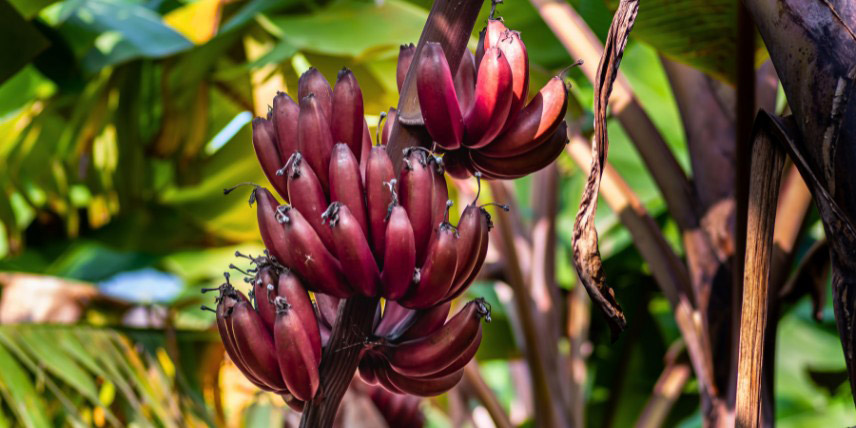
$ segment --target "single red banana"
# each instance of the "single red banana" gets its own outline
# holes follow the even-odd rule
[[[287,206],[280,206],[278,210],[278,219],[282,224],[282,228],[285,232],[285,241],[288,251],[284,264],[298,273],[311,290],[343,298],[351,296],[354,292],[348,285],[345,279],[339,262],[325,247],[318,236],[309,224],[298,211]]]
[[[402,375],[386,366],[383,369],[385,377],[391,385],[403,393],[423,397],[429,397],[439,395],[447,391],[459,383],[463,375],[463,369],[451,374],[429,378],[415,378]]]
[[[417,311],[413,320],[405,330],[401,332],[401,335],[392,339],[395,341],[406,341],[419,338],[430,335],[441,328],[445,323],[450,311],[451,306],[451,302],[446,302],[427,309]]]
[[[506,31],[500,38],[497,47],[504,53],[505,57],[509,64],[512,76],[512,101],[508,117],[505,128],[511,125],[519,112],[526,104],[529,86],[529,68],[528,53],[519,33],[515,31]]]
[[[465,366],[475,357],[481,342],[483,334],[481,328],[463,352],[453,357],[453,361],[449,366],[437,373],[426,377],[430,378],[434,378],[448,375],[460,370]]]
[[[464,144],[471,149],[480,148],[490,143],[503,129],[510,111],[513,95],[513,79],[510,66],[500,48],[493,47],[486,51],[479,68],[474,100],[471,107],[464,117],[465,135]]]
[[[315,292],[314,295],[318,311],[319,320],[328,327],[332,327],[334,325],[338,312],[341,299],[337,297]]]
[[[364,127],[364,112],[362,92],[353,72],[347,68],[343,68],[338,74],[337,82],[333,89],[333,101],[332,114],[329,118],[333,137],[335,142],[341,142],[347,144],[354,156],[359,160],[361,155]]]
[[[369,237],[369,229],[366,211],[366,202],[364,198],[364,188],[360,174],[358,161],[346,144],[338,143],[334,146],[330,161],[330,192],[331,202],[339,202],[348,208],[351,214],[365,236]]]
[[[474,202],[466,207],[463,212],[457,226],[457,230],[459,235],[457,242],[458,246],[458,263],[454,281],[447,296],[456,296],[470,284],[467,281],[470,277],[473,270],[478,262],[478,258],[482,245],[482,239],[487,240],[488,232],[488,227],[487,220],[479,208]]]
[[[300,151],[317,176],[325,192],[329,192],[329,169],[331,153],[334,143],[329,124],[329,117],[324,112],[318,97],[311,93],[300,100],[300,111],[298,121],[298,145]]]
[[[249,302],[241,301],[235,304],[228,318],[235,338],[236,348],[249,369],[260,381],[272,389],[278,391],[286,389],[286,385],[280,375],[273,340],[270,333],[260,317],[253,309]]]
[[[406,308],[391,300],[387,300],[384,309],[381,321],[374,330],[374,336],[385,338],[389,340],[393,337],[398,337],[412,322],[418,311]]]
[[[483,48],[485,52],[491,48],[497,46],[504,35],[508,30],[501,19],[489,19],[486,27],[484,31],[486,32],[483,42],[484,44]]]
[[[562,122],[553,135],[534,148],[517,156],[508,158],[494,158],[485,156],[475,151],[470,151],[470,157],[474,167],[491,178],[508,179],[519,178],[539,170],[553,162],[562,152],[568,141],[566,124]]]
[[[457,264],[457,238],[456,233],[450,224],[444,222],[439,227],[437,234],[431,243],[426,260],[414,278],[415,284],[407,295],[399,303],[406,307],[417,309],[423,309],[437,304],[448,292],[453,282]]]
[[[416,248],[414,232],[404,208],[393,203],[390,208],[384,239],[385,245],[383,260],[384,266],[381,275],[381,286],[382,296],[391,301],[400,299],[406,295],[410,289],[416,266]]]
[[[469,302],[441,328],[426,336],[397,344],[385,344],[379,348],[396,372],[406,376],[419,377],[426,377],[440,372],[450,366],[458,355],[465,351],[478,334],[481,328],[480,320],[484,316],[488,322],[490,311],[485,299],[479,298]]]
[[[278,144],[278,149],[280,156],[280,165],[285,165],[292,154],[298,150],[298,141],[297,136],[299,109],[298,104],[287,94],[283,92],[278,92],[273,101],[272,116]]]
[[[291,309],[303,325],[302,329],[305,331],[312,346],[315,368],[320,364],[322,354],[320,333],[313,305],[307,291],[297,276],[293,274],[290,270],[286,269],[279,276],[275,296],[272,304],[276,311],[275,302],[275,297],[285,298]]]
[[[242,372],[247,379],[256,386],[266,391],[272,391],[272,389],[260,381],[249,369],[238,351],[228,318],[235,304],[239,303],[239,299],[234,289],[231,286],[225,285],[226,289],[222,289],[218,304],[216,310],[216,319],[218,331],[225,349],[230,358],[238,369]]]
[[[448,189],[444,173],[444,165],[441,158],[429,155],[429,166],[431,170],[432,182],[431,207],[431,237],[429,240],[434,238],[437,233],[439,225],[446,220],[446,216],[451,203],[449,199]]]
[[[401,45],[397,63],[396,78],[398,90],[400,92],[409,69],[412,62],[413,56],[415,53],[416,47],[411,43],[405,45]]]
[[[397,119],[397,110],[391,107],[388,112],[383,126],[379,145],[380,144],[385,146],[388,144],[392,129],[394,124]]]
[[[255,118],[252,122],[253,146],[258,159],[268,180],[274,188],[283,198],[288,199],[287,186],[285,178],[277,175],[277,171],[281,168],[283,164],[276,146],[277,142],[273,122],[262,118]]]
[[[317,391],[320,384],[320,380],[312,343],[301,319],[297,311],[292,309],[286,298],[277,296],[275,300],[277,315],[273,332],[273,340],[275,347],[275,356],[281,376],[289,390],[297,399],[305,401],[311,400]]]
[[[463,136],[463,119],[456,93],[455,82],[452,75],[442,47],[438,42],[427,42],[424,47],[422,53],[422,58],[417,65],[416,73],[417,83],[417,91],[422,115],[427,129],[433,140],[441,147],[448,150],[453,150],[460,147]]]
[[[365,191],[370,235],[373,252],[380,268],[384,266],[383,259],[387,224],[386,220],[389,214],[389,207],[392,200],[392,194],[385,184],[391,182],[395,177],[392,163],[385,146],[372,147],[368,156],[366,168]]]
[[[255,187],[251,195],[250,203],[257,202],[257,221],[261,237],[265,246],[270,252],[275,259],[281,263],[288,263],[289,257],[289,247],[286,237],[285,231],[279,222],[277,208],[279,204],[275,197],[266,188],[260,187]]]
[[[493,142],[479,151],[481,155],[500,158],[516,156],[531,150],[546,139],[552,136],[564,118],[567,107],[568,88],[560,77],[556,76],[550,80],[518,115],[508,128]]]
[[[258,268],[258,271],[253,281],[253,291],[255,308],[264,322],[269,331],[272,331],[274,321],[276,317],[276,311],[272,301],[276,294],[276,285],[278,281],[278,277],[274,267],[270,265],[263,265]]]
[[[311,67],[300,76],[298,83],[298,100],[302,100],[306,97],[312,94],[317,98],[322,110],[328,119],[332,116],[333,91],[329,83],[323,75],[315,67]]]
[[[322,224],[321,216],[328,204],[327,198],[318,177],[312,168],[306,163],[302,153],[296,152],[292,157],[285,172],[288,182],[289,199],[292,207],[299,211],[309,223],[329,251],[333,251],[334,247],[331,233],[328,227]]]
[[[460,111],[464,112],[468,111],[474,99],[476,76],[476,71],[475,58],[472,52],[466,49],[454,78],[455,91],[458,99]]]
[[[393,385],[389,378],[389,373],[393,373],[393,371],[390,367],[388,362],[381,356],[375,356],[372,361],[373,370],[378,383],[381,386],[388,391],[395,394],[405,394],[394,385]]]
[[[480,220],[482,224],[479,228],[479,233],[481,237],[477,256],[475,258],[476,260],[470,273],[466,278],[461,279],[456,276],[455,282],[450,290],[450,294],[443,300],[450,301],[456,298],[465,292],[468,286],[474,281],[480,270],[485,260],[487,254],[489,241],[489,232],[493,225],[490,218],[490,214],[482,207],[478,208]]]
[[[425,259],[432,230],[435,225],[431,225],[432,217],[431,205],[432,183],[432,175],[424,150],[414,149],[405,149],[404,164],[400,173],[399,189],[400,201],[406,212],[414,232],[417,265],[421,265]]]
[[[340,202],[333,202],[325,212],[324,217],[333,232],[333,236],[336,247],[336,254],[350,286],[365,296],[374,296],[377,292],[378,284],[380,280],[380,274],[365,235],[356,219],[351,213],[348,207]]]

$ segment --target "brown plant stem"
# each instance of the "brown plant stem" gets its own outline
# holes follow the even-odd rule
[[[329,343],[322,358],[319,370],[321,382],[319,390],[314,398],[305,404],[300,426],[304,428],[317,427],[324,428],[332,426],[340,403],[356,371],[359,361],[359,356],[371,331],[379,299],[360,296],[355,296],[346,300],[340,305]]]
[[[636,428],[657,428],[663,426],[666,419],[671,409],[679,397],[691,374],[690,365],[680,358],[684,350],[683,344],[679,342],[672,345],[667,352],[665,359],[666,366],[655,384],[653,392],[635,425]]]
[[[509,420],[505,410],[494,393],[486,383],[481,375],[478,364],[474,359],[464,367],[464,381],[471,391],[487,410],[497,428],[511,428],[513,426]]]
[[[735,409],[736,427],[758,427],[761,420],[761,378],[764,354],[764,335],[767,319],[770,270],[773,248],[773,235],[780,180],[785,157],[783,150],[775,144],[768,129],[763,126],[757,126],[752,151],[751,167],[753,172],[749,186],[749,196],[747,214],[747,235],[741,315],[740,320]]]
[[[525,279],[519,260],[511,223],[511,216],[501,211],[494,216],[502,250],[502,255],[505,261],[506,276],[515,298],[513,299],[523,334],[525,355],[531,374],[534,392],[534,398],[537,409],[536,415],[539,419],[539,426],[552,427],[561,425],[558,421],[551,398],[547,371],[544,362],[542,345],[538,338],[540,332],[534,315],[533,306],[529,292],[525,284]],[[510,196],[502,183],[490,180],[490,189],[495,201],[502,204],[509,200]]]
[[[617,214],[632,236],[634,244],[650,267],[655,280],[671,304],[677,324],[687,345],[689,355],[700,385],[705,412],[713,411],[717,403],[717,391],[712,379],[713,374],[711,351],[696,322],[697,310],[692,307],[688,293],[689,281],[685,268],[637,197],[616,171],[607,163],[605,168],[601,185],[601,194],[607,204]],[[586,140],[579,133],[571,136],[567,150],[576,163],[583,169],[592,161]]]

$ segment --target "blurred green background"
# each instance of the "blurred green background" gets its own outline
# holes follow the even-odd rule
[[[222,189],[243,181],[266,183],[251,147],[250,119],[266,112],[276,90],[294,91],[299,74],[314,65],[332,82],[341,66],[352,68],[363,90],[372,135],[380,113],[397,104],[395,67],[399,44],[417,42],[431,4],[429,0],[342,1],[282,0],[0,0],[0,239],[0,426],[119,425],[154,426],[267,426],[290,416],[277,397],[257,396],[232,367],[224,364],[210,314],[197,309],[214,298],[200,295],[200,287],[216,285],[237,251],[258,253],[261,248],[253,211],[239,191],[224,197]],[[592,317],[585,392],[587,426],[630,426],[639,415],[663,367],[663,354],[679,335],[668,306],[618,218],[601,204],[598,223],[606,269],[633,327],[613,345],[599,316]],[[689,169],[681,120],[658,56],[662,54],[689,63],[727,82],[733,67],[734,2],[686,0],[677,3],[701,8],[702,22],[687,30],[687,11],[664,0],[644,2],[622,66],[635,92],[684,167]],[[851,425],[856,418],[829,302],[822,323],[812,321],[810,303],[803,300],[787,310],[780,327],[776,362],[777,422],[782,427]],[[494,301],[494,314],[478,356],[486,379],[513,416],[522,399],[509,367],[522,361],[503,304],[490,284],[477,284],[468,292]],[[531,93],[573,61],[528,1],[508,0],[498,10],[509,28],[521,31],[532,65]],[[610,122],[610,160],[655,217],[678,252],[681,247],[677,228],[665,213],[659,193],[620,126]],[[557,249],[558,283],[567,290],[577,286],[569,255],[571,230],[585,176],[565,154],[558,160],[561,178]],[[669,426],[700,426],[696,384],[690,380],[667,421]],[[570,2],[603,40],[615,0],[575,0]],[[591,118],[592,86],[576,68],[570,72],[576,115]],[[445,397],[424,403],[431,426],[451,425]],[[521,216],[530,218],[531,178],[515,182]],[[801,253],[823,234],[815,213],[810,235],[800,244]],[[471,46],[488,14],[484,7]]]

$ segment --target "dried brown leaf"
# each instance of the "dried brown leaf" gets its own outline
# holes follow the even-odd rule
[[[605,284],[605,276],[598,247],[598,238],[594,221],[601,178],[606,162],[608,147],[608,137],[606,127],[606,119],[608,102],[628,38],[636,18],[638,9],[638,0],[622,0],[614,14],[604,47],[604,52],[599,64],[595,84],[594,119],[594,135],[591,170],[582,197],[574,226],[574,263],[579,276],[591,299],[601,310],[607,318],[614,339],[626,326],[626,319],[620,306],[615,298],[614,291]]]

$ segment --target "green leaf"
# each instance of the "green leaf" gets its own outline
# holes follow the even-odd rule
[[[4,82],[27,64],[49,45],[48,41],[35,26],[30,23],[10,4],[5,0],[0,0],[0,40],[4,41],[0,46],[0,83]]]
[[[427,11],[404,2],[392,0],[379,3],[371,3],[351,1],[340,2],[310,15],[271,18],[271,20],[281,31],[281,37],[303,51],[339,56],[361,57],[378,56],[392,52],[397,52],[399,45],[417,41],[427,17]]]
[[[59,0],[9,0],[9,1],[25,19],[30,19],[37,15],[39,11]]]
[[[0,342],[0,390],[21,423],[25,426],[35,428],[52,426],[46,418],[48,414],[42,395],[38,393],[26,372]]]

